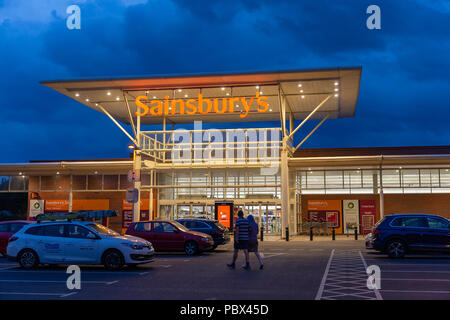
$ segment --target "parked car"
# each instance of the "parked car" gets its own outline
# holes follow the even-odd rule
[[[6,221],[0,222],[0,254],[2,255],[6,255],[6,251],[8,243],[8,239],[14,234],[18,231],[24,226],[31,223],[35,223],[33,221],[23,220],[13,220],[9,221]]]
[[[40,264],[77,264],[96,265],[103,264],[108,270],[119,270],[124,264],[133,265],[151,262],[154,255],[154,249],[149,241],[130,236],[122,236],[114,231],[100,224],[89,222],[74,221],[68,222],[46,222],[26,225],[9,239],[7,250],[7,256],[10,260],[17,261],[24,269],[31,269]]]
[[[402,258],[405,254],[415,252],[430,253],[435,252],[450,253],[450,220],[436,215],[428,214],[392,214],[379,221],[374,227],[371,234],[366,236],[366,248],[375,250],[386,253],[392,258]]]
[[[222,245],[227,243],[230,241],[230,237],[228,233],[228,229],[216,220],[201,218],[184,218],[182,219],[177,219],[176,221],[183,225],[188,229],[192,231],[196,231],[208,234],[213,238],[214,242],[213,249],[217,248],[218,245]]]
[[[152,243],[156,251],[183,251],[188,255],[193,255],[201,251],[209,250],[213,247],[214,242],[211,236],[206,234],[189,230],[181,224],[175,221],[161,221],[157,221],[135,222],[130,224],[126,232],[127,235],[130,235],[145,239]]]

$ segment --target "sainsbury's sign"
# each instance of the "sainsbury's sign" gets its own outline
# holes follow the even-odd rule
[[[245,118],[251,110],[256,110],[256,112],[265,112],[269,111],[268,96],[262,96],[257,92],[254,97],[241,97],[219,98],[204,98],[202,94],[198,94],[197,99],[169,99],[169,96],[165,96],[164,99],[155,99],[151,100],[146,96],[139,96],[134,100],[138,108],[135,114],[139,116],[185,115],[206,114],[217,113],[215,114],[235,113],[235,104],[239,103],[244,108],[240,112],[240,118]]]

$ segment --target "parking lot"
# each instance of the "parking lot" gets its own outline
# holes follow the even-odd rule
[[[191,257],[181,253],[158,253],[154,262],[131,269],[127,268],[119,272],[107,271],[101,266],[81,266],[81,290],[69,290],[65,284],[68,277],[65,266],[50,267],[42,266],[35,270],[28,271],[20,269],[18,265],[0,257],[0,299],[194,299],[205,300],[228,299],[274,300],[281,299],[308,299],[312,300],[357,299],[371,300],[384,299],[450,299],[450,256],[410,256],[400,260],[392,260],[383,255],[371,253],[365,250],[363,241],[342,240],[328,241],[265,241],[260,244],[260,251],[264,253],[265,268],[259,271],[256,257],[251,255],[252,270],[248,271],[239,268],[243,261],[243,254],[241,253],[235,270],[230,270],[225,265],[231,261],[232,245],[223,246],[214,251]],[[377,265],[381,268],[381,290],[369,290],[366,285],[367,279],[366,266]]]

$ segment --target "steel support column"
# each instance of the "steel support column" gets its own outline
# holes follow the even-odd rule
[[[287,139],[285,138],[283,142],[283,146],[281,152],[281,228],[281,235],[284,239],[286,235],[286,229],[289,225],[289,177],[288,158]]]
[[[139,177],[140,175],[141,170],[141,166],[140,133],[140,116],[138,116],[137,119],[137,132],[136,147],[134,151],[134,162],[133,171],[135,172],[139,172]],[[137,182],[135,178],[134,180],[133,186],[136,190],[137,188],[138,197],[137,202],[133,204],[133,222],[137,222],[140,220],[140,216],[141,186],[140,176]]]

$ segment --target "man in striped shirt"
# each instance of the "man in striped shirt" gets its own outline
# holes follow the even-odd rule
[[[248,220],[244,218],[243,210],[239,210],[238,214],[238,218],[235,223],[234,245],[234,249],[233,260],[231,264],[227,264],[227,266],[233,269],[235,268],[235,263],[238,256],[239,249],[244,251],[246,264],[242,267],[247,270],[250,269],[249,260],[248,248],[249,234],[249,225]]]

